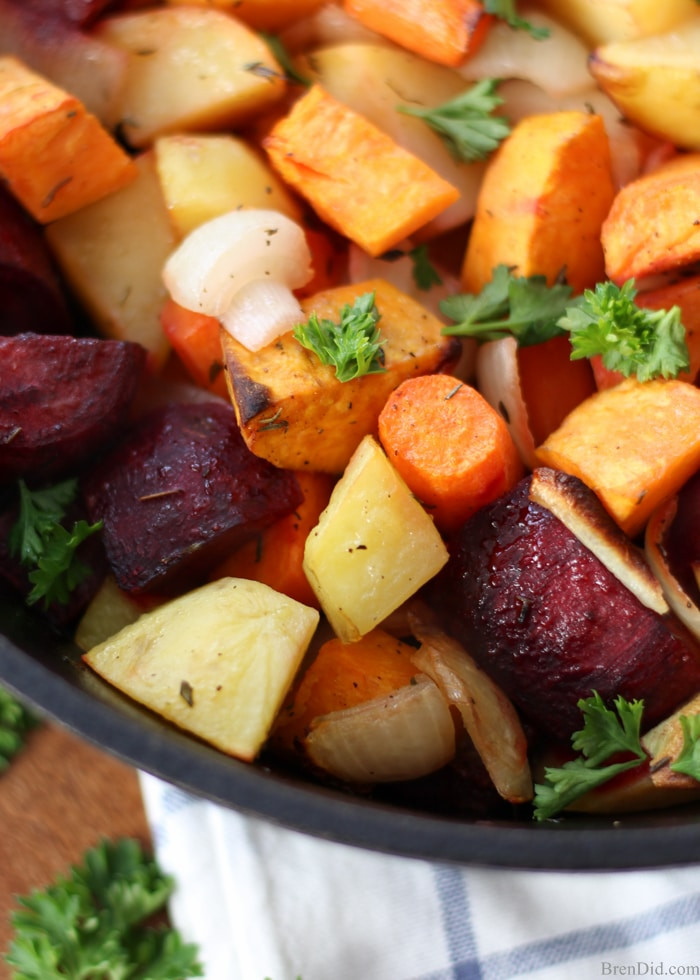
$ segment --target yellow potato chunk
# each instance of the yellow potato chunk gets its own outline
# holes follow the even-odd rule
[[[659,504],[674,494],[700,466],[700,389],[686,382],[676,380],[639,382],[630,378],[616,386],[593,395],[571,412],[560,426],[535,452],[539,463],[578,477],[592,489],[621,528],[633,537],[643,529],[649,517]]]
[[[83,655],[86,663],[101,676],[124,693],[170,721],[233,756],[251,762],[260,751],[306,651],[320,618],[318,612],[258,582],[224,577],[154,609]]]
[[[448,558],[447,550],[431,518],[410,491],[372,436],[365,436],[332,493],[328,506],[307,538],[304,559],[304,570],[325,614],[339,638],[345,642],[354,642],[378,625],[440,570]]]

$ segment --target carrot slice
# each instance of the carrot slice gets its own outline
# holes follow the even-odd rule
[[[224,361],[220,338],[221,327],[217,318],[190,311],[169,299],[165,303],[161,312],[161,325],[175,352],[196,384],[221,396],[229,399],[224,371]]]
[[[295,472],[300,487],[304,495],[304,501],[293,512],[262,531],[256,538],[247,542],[215,569],[210,578],[233,577],[257,580],[298,601],[318,609],[320,604],[308,581],[303,569],[304,546],[308,535],[318,522],[319,516],[328,503],[335,479],[327,474],[305,471]]]
[[[437,527],[444,532],[457,527],[477,510],[512,488],[524,472],[521,461],[505,422],[477,390],[449,375],[433,374],[407,380],[392,393],[379,416],[379,438],[389,458],[412,491],[432,513]]]

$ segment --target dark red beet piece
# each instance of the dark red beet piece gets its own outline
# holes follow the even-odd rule
[[[97,468],[84,477],[83,490],[91,521],[104,520],[104,542],[111,568],[120,587],[130,592],[182,590],[195,584],[213,565],[243,541],[299,506],[303,497],[293,473],[279,469],[252,454],[242,439],[232,407],[224,402],[180,403],[147,414]]]
[[[93,23],[104,13],[121,4],[112,0],[9,0],[10,4],[17,7],[21,7],[35,14],[50,28],[51,23],[55,21],[79,27],[86,27]]]
[[[0,183],[0,334],[8,336],[24,332],[62,334],[71,333],[72,323],[62,289],[41,231],[7,190]]]
[[[700,647],[672,616],[662,617],[646,607],[549,511],[528,499],[528,477],[507,496],[478,512],[449,540],[450,560],[429,587],[429,597],[448,629],[498,683],[540,733],[565,741],[583,722],[576,702],[596,690],[606,702],[617,696],[645,699],[645,728],[661,720],[700,688]]]
[[[86,461],[92,462],[95,453],[107,447],[124,426],[146,362],[146,351],[139,345],[125,341],[30,334],[23,334],[12,337],[0,337],[0,484],[22,477],[35,482],[53,480],[65,475],[72,475]]]

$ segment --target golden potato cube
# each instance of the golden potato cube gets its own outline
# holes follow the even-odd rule
[[[328,289],[301,301],[306,317],[314,310],[319,317],[337,321],[343,304],[352,305],[359,296],[374,291],[376,306],[381,316],[378,326],[385,357],[385,371],[340,383],[332,366],[322,364],[316,354],[302,347],[290,332],[259,351],[251,352],[222,329],[222,344],[231,396],[243,436],[252,452],[283,468],[341,473],[365,434],[376,432],[378,416],[390,392],[405,378],[437,371],[455,361],[461,345],[441,334],[443,324],[420,304],[384,280],[376,279],[357,284]]]
[[[149,351],[152,366],[157,368],[164,363],[170,348],[160,323],[160,311],[167,297],[161,276],[164,263],[176,244],[155,168],[153,153],[147,153],[136,159],[137,178],[125,188],[75,213],[52,223],[46,230],[46,238],[64,275],[93,318],[97,328],[104,336],[138,342]]]
[[[102,677],[124,693],[175,724],[233,756],[252,762],[264,743],[318,624],[320,613],[258,582],[225,577],[158,607],[84,654],[83,660]]]
[[[131,159],[79,100],[28,68],[14,56],[0,57],[0,174],[13,194],[38,222],[46,223],[72,213],[123,187],[137,176]]]
[[[246,207],[277,210],[298,221],[301,214],[301,207],[270,168],[266,160],[243,139],[227,134],[176,134],[158,138],[154,145],[157,168],[166,204],[177,235],[182,238],[199,225],[224,213]]]
[[[261,37],[230,15],[209,7],[184,6],[144,10],[104,18],[95,29],[96,37],[128,52],[130,60],[121,108],[121,128],[127,142],[133,147],[146,147],[159,135],[176,131],[224,129],[237,126],[281,98],[287,88],[284,74]]]
[[[373,436],[368,435],[361,442],[332,493],[329,503],[306,541],[303,568],[326,616],[338,637],[345,642],[354,642],[377,626],[440,570],[448,559],[447,550],[431,518],[400,477]]]
[[[206,6],[213,7],[229,12],[256,30],[275,32],[311,14],[327,0],[165,0],[169,5]]]
[[[614,387],[594,394],[570,413],[559,428],[535,451],[540,464],[577,476],[595,492],[607,510],[625,532],[634,537],[643,529],[649,517],[659,504],[673,495],[700,466],[700,389],[686,382],[675,380],[655,380],[641,383],[631,377]]]
[[[697,4],[694,0],[599,0],[541,0],[541,5],[593,45],[610,41],[623,40],[654,35],[680,26],[697,14]]]

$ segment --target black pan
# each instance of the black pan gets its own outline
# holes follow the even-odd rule
[[[551,822],[456,820],[354,798],[272,770],[238,761],[185,734],[118,693],[81,664],[79,649],[47,630],[14,599],[0,593],[0,683],[47,716],[125,762],[216,803],[312,835],[383,852],[419,858],[490,867],[565,870],[622,870],[677,865],[700,862],[700,805],[614,819],[573,817]]]

